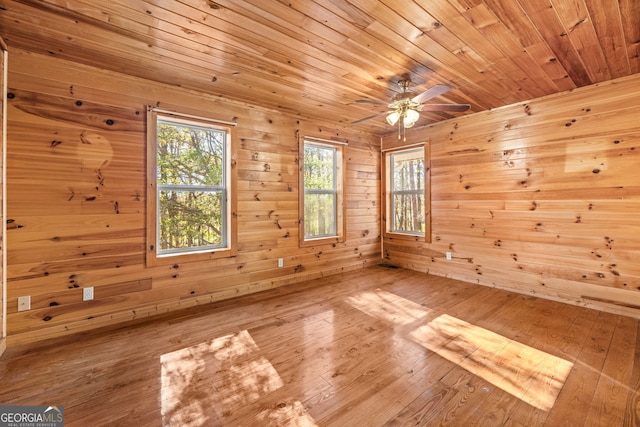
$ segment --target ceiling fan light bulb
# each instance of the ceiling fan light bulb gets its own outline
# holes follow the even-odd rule
[[[403,124],[405,128],[409,128],[415,125],[419,118],[419,114],[416,110],[410,109],[408,110],[407,110],[403,119]]]
[[[400,117],[400,115],[397,111],[389,114],[386,118],[387,123],[392,126],[396,124],[398,121]]]

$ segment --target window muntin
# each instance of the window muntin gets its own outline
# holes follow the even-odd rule
[[[389,195],[388,206],[389,232],[424,236],[426,228],[425,201],[425,176],[426,170],[425,165],[424,148],[420,148],[389,153],[388,157]]]
[[[158,117],[156,128],[156,256],[164,256],[229,249],[229,209],[228,204],[230,157],[230,139],[228,129],[196,121],[178,119],[171,117]]]

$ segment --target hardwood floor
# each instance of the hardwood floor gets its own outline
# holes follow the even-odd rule
[[[199,425],[278,426],[445,426],[635,426],[640,425],[640,330],[638,320],[414,272],[376,266],[365,270],[315,280],[158,318],[152,321],[30,345],[10,347],[0,361],[0,405],[63,405],[66,426],[195,426]]]

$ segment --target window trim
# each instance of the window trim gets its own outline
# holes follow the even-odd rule
[[[344,192],[346,185],[346,158],[345,151],[347,144],[339,141],[334,141],[307,136],[299,137],[299,204],[299,247],[306,247],[341,243],[345,241],[346,231]],[[336,154],[335,169],[336,217],[335,221],[336,229],[336,235],[323,237],[305,238],[304,221],[304,200],[305,196],[304,175],[304,151],[306,142],[318,146],[323,146],[335,149]]]
[[[237,151],[235,142],[236,138],[236,130],[233,123],[219,121],[202,117],[160,110],[149,107],[147,111],[147,184],[146,245],[146,266],[164,265],[229,257],[237,255],[237,193],[236,189],[237,179],[237,170],[236,165]],[[212,248],[187,252],[181,251],[159,255],[156,247],[158,228],[158,187],[156,175],[157,161],[157,123],[162,120],[190,125],[196,125],[200,124],[207,127],[214,127],[227,132],[226,151],[228,158],[226,162],[226,220],[226,246],[221,248]]]
[[[382,232],[383,238],[391,239],[419,241],[429,243],[432,241],[431,221],[431,207],[430,146],[426,143],[419,143],[382,151],[381,155],[383,192],[382,197]],[[424,163],[425,168],[424,179],[424,195],[425,229],[424,236],[419,234],[411,233],[406,233],[392,230],[391,212],[392,202],[390,199],[392,194],[391,187],[390,161],[391,155],[415,150],[423,147]]]

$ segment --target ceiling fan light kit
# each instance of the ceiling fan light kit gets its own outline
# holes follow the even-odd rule
[[[411,79],[405,79],[397,82],[402,91],[394,96],[391,103],[387,104],[390,110],[386,116],[387,123],[392,126],[398,124],[398,138],[401,139],[404,129],[413,127],[420,118],[420,113],[426,105],[422,103],[449,91],[451,88],[446,85],[437,85],[417,95],[408,89],[411,83]],[[452,111],[459,112],[469,110],[470,104],[428,104],[428,111]],[[353,124],[359,123],[379,116],[386,113],[381,113],[355,121],[354,120]],[[371,104],[381,104],[381,103],[365,100],[357,100],[356,103]]]
[[[400,117],[400,113],[399,113],[395,111],[393,112],[391,112],[386,118],[386,120],[389,125],[394,126],[398,121]]]
[[[413,126],[418,120],[420,116],[417,110],[413,109],[409,109],[404,113],[403,120],[403,125],[405,128],[409,128]]]

